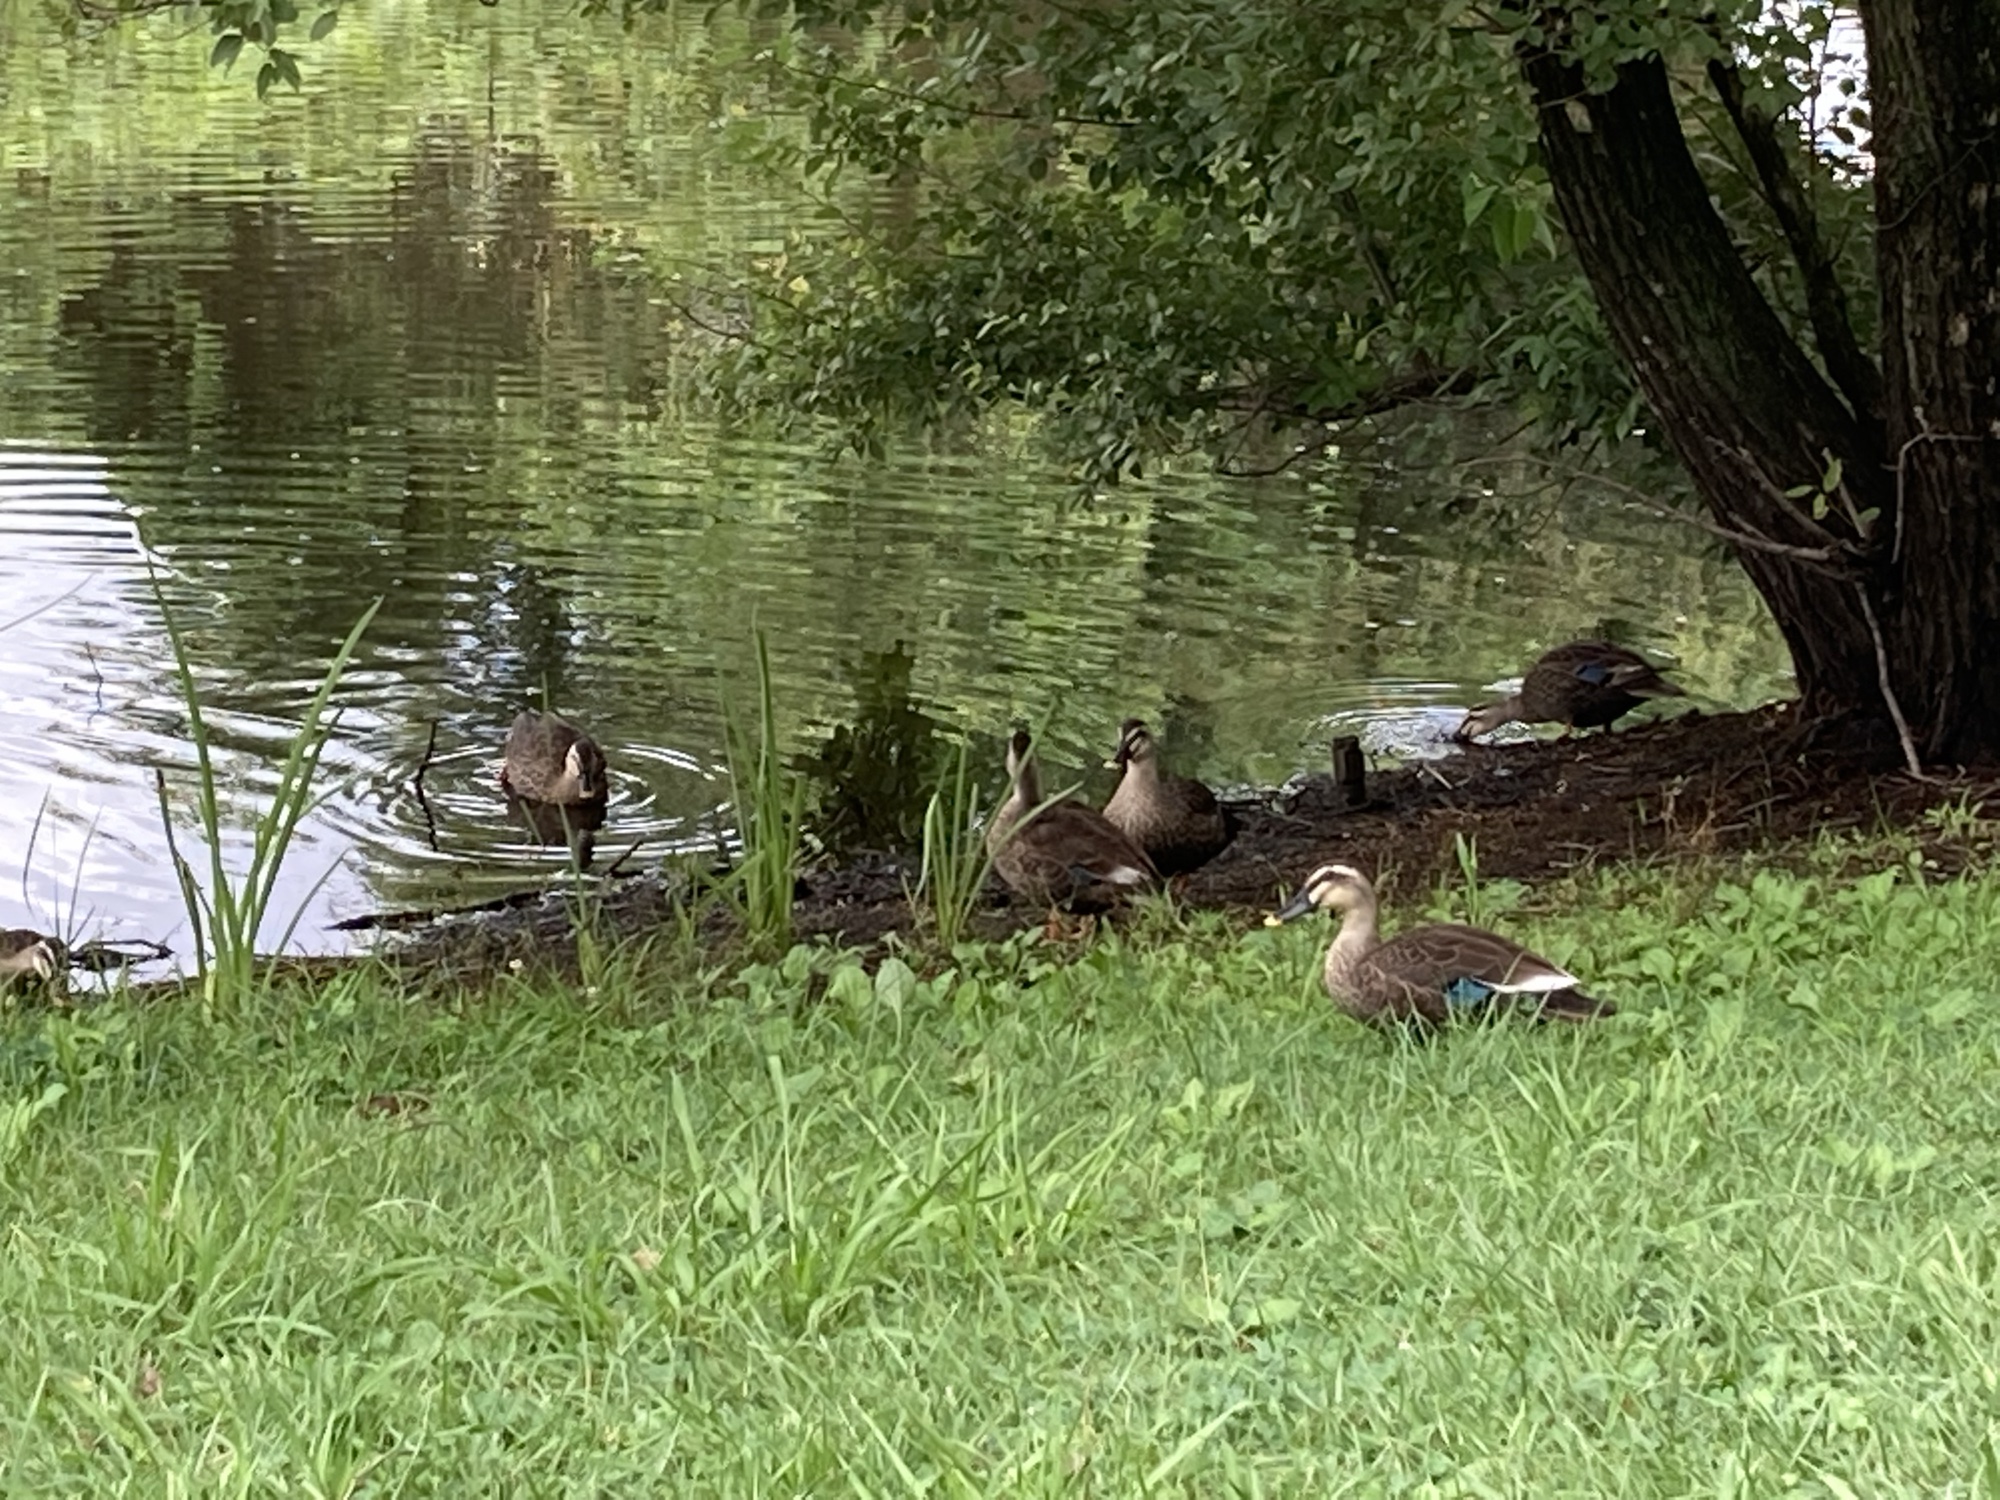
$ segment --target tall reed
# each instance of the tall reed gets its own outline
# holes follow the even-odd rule
[[[800,863],[806,789],[804,780],[785,765],[781,754],[767,641],[761,629],[754,632],[758,708],[754,732],[744,724],[725,692],[723,706],[731,798],[742,848],[740,859],[724,886],[740,916],[752,946],[779,953],[791,945],[794,891]]]
[[[926,806],[923,822],[920,875],[911,904],[923,903],[928,910],[934,941],[947,954],[960,943],[994,862],[979,822],[979,790],[969,771],[969,747],[961,740],[944,766]]]
[[[360,640],[381,605],[379,598],[367,607],[338,648],[288,745],[275,792],[254,825],[250,863],[240,876],[230,874],[225,858],[223,814],[208,726],[184,637],[156,577],[153,588],[169,637],[183,703],[187,710],[197,761],[196,817],[208,855],[208,882],[205,890],[176,842],[164,773],[155,771],[156,793],[165,835],[191,929],[198,976],[208,1003],[248,995],[255,981],[257,939],[273,901],[279,874],[301,822],[319,801],[313,790],[323,752],[338,722],[337,712],[330,712],[331,701]],[[293,914],[276,946],[280,952],[289,942],[305,909],[303,904]]]

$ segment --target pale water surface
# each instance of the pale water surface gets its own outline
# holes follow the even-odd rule
[[[1372,457],[1339,483],[1170,476],[1086,504],[1023,443],[867,465],[716,429],[683,402],[692,356],[670,292],[674,273],[768,255],[803,212],[743,167],[726,131],[744,39],[685,19],[622,32],[541,7],[375,2],[313,51],[305,95],[257,103],[247,81],[208,73],[203,42],[169,27],[53,46],[40,14],[0,9],[0,920],[186,942],[155,800],[160,769],[190,853],[193,753],[158,599],[181,625],[217,741],[232,823],[246,834],[332,649],[371,599],[384,601],[340,701],[345,712],[280,907],[306,910],[294,947],[338,948],[327,922],[380,907],[468,901],[552,875],[560,860],[510,826],[492,783],[499,738],[518,707],[545,697],[590,724],[617,772],[608,850],[643,839],[642,859],[713,842],[726,820],[719,705],[725,690],[749,699],[752,621],[768,631],[787,734],[803,750],[855,713],[856,690],[902,642],[920,708],[984,744],[1017,717],[1049,722],[1052,761],[1094,764],[1127,713],[1151,715],[1184,766],[1225,782],[1272,782],[1321,759],[1328,734],[1360,726],[1384,749],[1410,745],[1555,639],[1607,627],[1676,659],[1699,700],[1752,703],[1785,690],[1783,651],[1737,572],[1656,523],[1585,495],[1525,526],[1444,521],[1440,498]],[[411,781],[436,733],[420,801]]]

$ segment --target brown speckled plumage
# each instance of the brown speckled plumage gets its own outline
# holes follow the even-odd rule
[[[1548,960],[1495,933],[1462,924],[1433,924],[1414,928],[1384,942],[1378,933],[1378,902],[1370,881],[1352,866],[1327,865],[1313,872],[1292,902],[1268,921],[1288,921],[1320,909],[1342,912],[1342,925],[1326,953],[1322,982],[1338,1008],[1356,1019],[1377,1026],[1407,1023],[1434,1026],[1490,1014],[1497,1007],[1519,1008],[1545,1019],[1586,1020],[1615,1014],[1615,1006],[1582,993],[1577,978]]]
[[[1119,744],[1112,763],[1124,771],[1119,784],[1104,809],[1104,816],[1144,851],[1162,876],[1171,877],[1192,871],[1216,856],[1234,838],[1235,825],[1210,788],[1198,780],[1168,772],[1160,765],[1156,743],[1144,722],[1129,718],[1121,727]]]
[[[1577,641],[1558,646],[1543,654],[1528,670],[1518,693],[1471,711],[1455,735],[1464,741],[1510,722],[1559,723],[1569,730],[1608,726],[1647,699],[1684,696],[1684,690],[1661,676],[1653,665],[1633,651],[1601,641]]]
[[[1143,851],[1099,812],[1067,799],[1043,807],[1039,774],[1026,731],[1016,731],[1010,742],[1007,763],[1011,786],[1010,796],[994,814],[986,835],[995,870],[1012,890],[1033,901],[1080,910],[1103,909],[1129,893],[1155,886],[1159,874]]]
[[[608,797],[605,754],[584,731],[556,714],[522,711],[514,721],[504,743],[501,786],[516,797],[547,804],[568,805],[602,802]]]

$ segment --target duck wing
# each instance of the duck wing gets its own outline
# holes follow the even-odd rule
[[[1651,662],[1632,650],[1606,642],[1575,642],[1547,653],[1537,665],[1545,665],[1590,689],[1619,691],[1641,697],[1684,696],[1685,690],[1664,678]]]
[[[1041,852],[1089,881],[1134,887],[1152,884],[1159,875],[1151,860],[1136,843],[1099,813],[1079,803],[1065,801],[1048,808],[1028,825],[1025,834]]]
[[[564,762],[570,747],[581,737],[575,728],[555,715],[523,710],[515,718],[504,741],[502,785],[523,797],[545,801],[547,791],[562,774]]]
[[[1633,651],[1606,642],[1580,641],[1556,647],[1537,660],[1523,680],[1522,698],[1530,719],[1539,722],[1565,722],[1579,729],[1607,726],[1648,698],[1684,696],[1684,690],[1663,678],[1652,664]]]
[[[1405,932],[1373,949],[1366,961],[1381,983],[1393,983],[1404,991],[1414,1009],[1430,1020],[1441,1021],[1486,1010],[1497,1003],[1517,1002],[1539,1010],[1544,1016],[1583,1019],[1616,1013],[1614,1006],[1581,993],[1579,979],[1556,964],[1497,934],[1462,924],[1434,924]]]
[[[1234,838],[1239,829],[1235,815],[1222,805],[1207,784],[1193,778],[1175,777],[1166,782],[1163,815],[1141,831],[1139,841],[1163,877],[1188,873],[1216,857]]]
[[[1148,888],[1157,883],[1159,873],[1147,855],[1103,815],[1078,803],[1064,801],[1050,805],[1010,827],[994,854],[995,867],[1011,887],[1041,899],[1068,902],[1081,898],[1092,903],[1113,901],[1124,892]]]

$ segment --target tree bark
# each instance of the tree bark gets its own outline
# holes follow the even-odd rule
[[[1928,757],[1962,761],[2000,754],[2000,26],[1997,0],[1876,0],[1862,7],[1869,58],[1884,366],[1893,503],[1901,517],[1891,575],[1889,635],[1892,674]]]
[[[1892,492],[1870,424],[1857,419],[1795,341],[1757,287],[1711,202],[1673,106],[1666,69],[1658,58],[1624,64],[1608,92],[1587,93],[1581,68],[1548,49],[1523,51],[1520,62],[1540,112],[1540,147],[1561,217],[1616,344],[1712,515],[1723,527],[1798,548],[1833,548],[1841,557],[1830,566],[1739,543],[1735,550],[1789,644],[1806,712],[1816,716],[1883,711],[1875,639],[1854,584],[1857,576],[1874,586],[1862,561],[1891,522]],[[1843,463],[1845,496],[1821,521],[1785,491],[1819,483],[1833,457]],[[1880,511],[1871,539],[1848,515]]]

